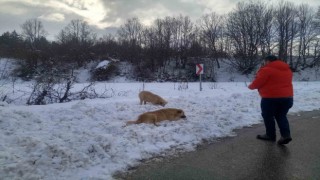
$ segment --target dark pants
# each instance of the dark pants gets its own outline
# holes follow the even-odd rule
[[[277,121],[278,127],[279,127],[281,136],[286,138],[287,137],[291,137],[289,123],[287,118],[287,114],[289,110],[293,105],[293,98],[263,98],[261,99],[261,103],[262,117],[263,117],[266,130],[266,134],[270,137],[276,137],[276,133],[275,120]]]

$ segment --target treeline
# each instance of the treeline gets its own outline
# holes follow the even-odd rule
[[[188,16],[167,17],[155,20],[151,27],[144,26],[137,17],[129,19],[118,29],[117,35],[108,34],[102,37],[98,37],[84,20],[73,20],[59,32],[54,41],[48,41],[46,37],[47,33],[41,21],[37,19],[30,19],[21,25],[21,35],[15,31],[3,33],[0,37],[0,56],[20,59],[21,65],[16,73],[18,77],[32,78],[41,73],[56,72],[69,72],[73,69],[84,66],[91,60],[110,58],[114,58],[131,63],[135,70],[135,77],[142,79],[150,79],[172,77],[176,79],[187,78],[194,78],[195,63],[205,63],[206,78],[213,79],[215,74],[214,69],[219,68],[221,60],[225,60],[234,68],[243,74],[251,74],[262,61],[262,57],[272,53],[289,63],[293,71],[298,71],[308,67],[320,66],[320,6],[315,9],[306,4],[296,5],[292,3],[282,1],[275,6],[271,6],[260,2],[240,2],[229,14],[221,15],[214,12],[204,15],[194,23]],[[168,70],[172,65],[180,71],[174,71]]]

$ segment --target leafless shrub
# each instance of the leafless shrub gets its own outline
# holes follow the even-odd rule
[[[218,83],[216,82],[212,82],[210,83],[209,84],[209,89],[217,89],[218,87]]]
[[[10,93],[11,94],[14,94],[15,92],[15,86],[16,78],[9,78],[11,79],[6,79],[0,80],[0,101],[9,103],[9,104],[15,100],[11,99]],[[12,92],[10,86],[12,85]]]
[[[181,80],[178,84],[177,88],[180,92],[182,90],[187,90],[188,88],[188,82],[186,78],[185,78]]]
[[[90,98],[94,98],[98,95],[90,88],[95,83],[91,83],[79,91],[75,92],[72,92],[76,77],[74,76],[72,71],[70,74],[61,74],[54,72],[44,73],[38,76],[35,83],[32,87],[32,90],[27,102],[28,105],[37,105],[55,103],[59,103],[68,102],[74,100]]]

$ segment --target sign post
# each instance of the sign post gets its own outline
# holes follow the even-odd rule
[[[202,80],[201,76],[203,73],[203,64],[196,64],[196,74],[199,75],[200,87],[200,91],[202,91]]]

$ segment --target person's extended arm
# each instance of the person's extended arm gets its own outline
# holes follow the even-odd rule
[[[254,89],[258,89],[264,85],[268,78],[269,77],[265,69],[260,69],[257,74],[257,75],[254,80],[248,87],[248,88],[252,90]]]

